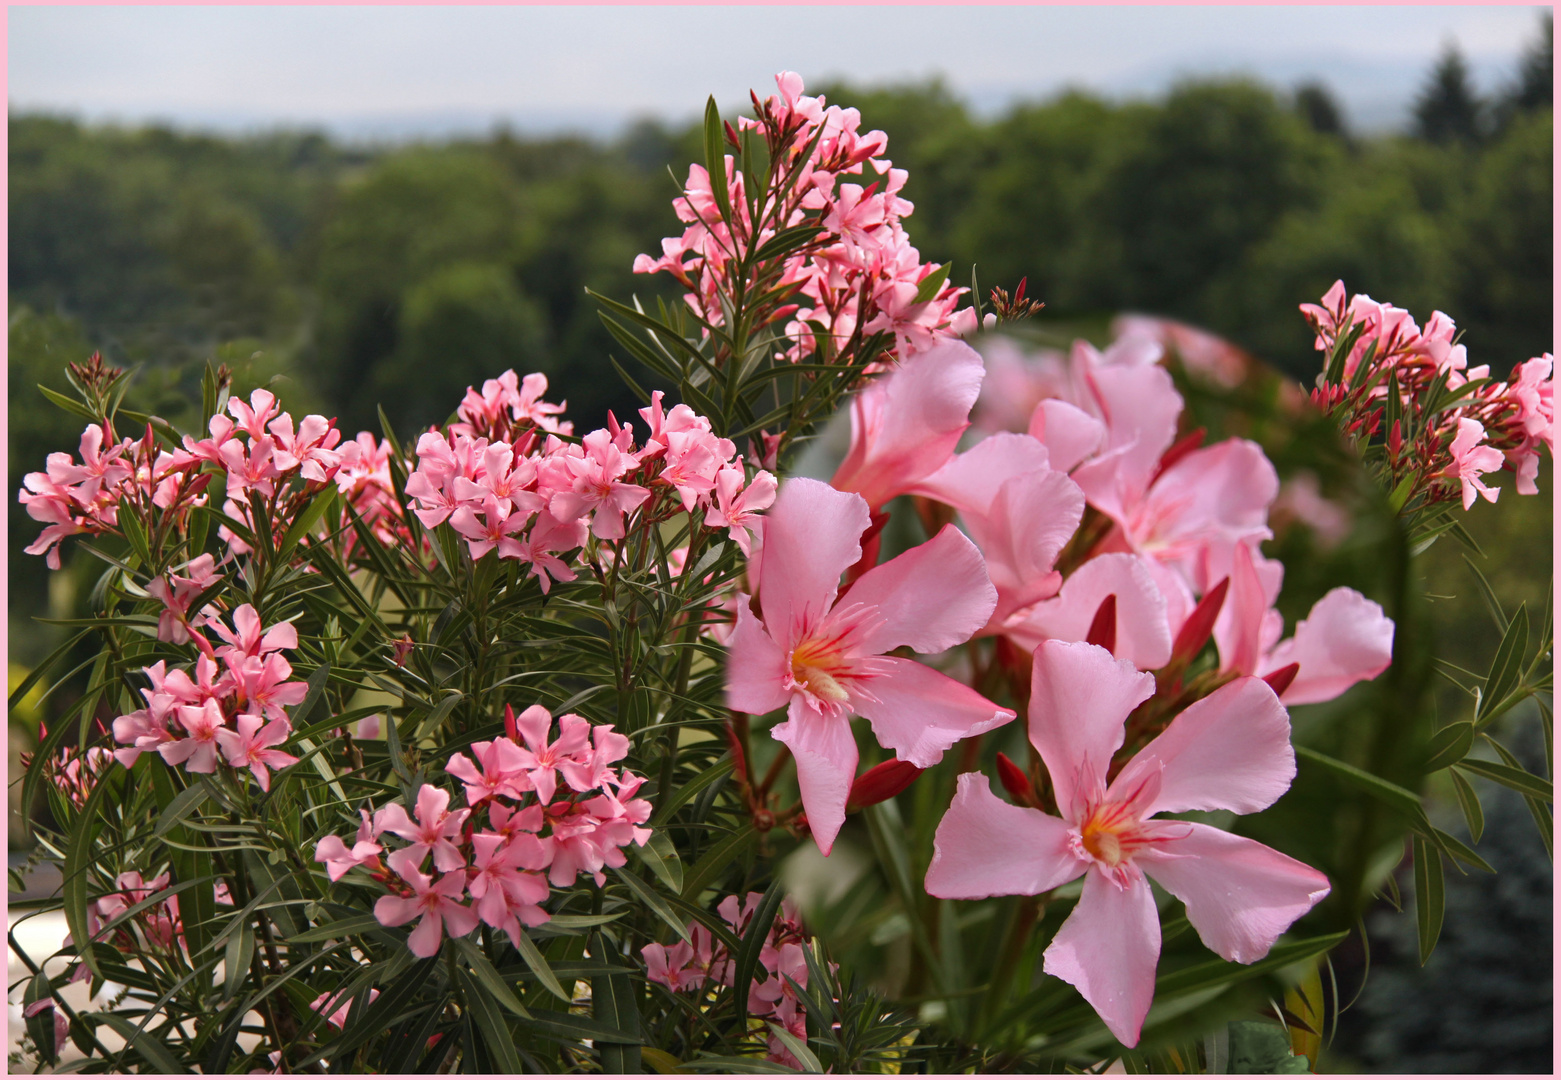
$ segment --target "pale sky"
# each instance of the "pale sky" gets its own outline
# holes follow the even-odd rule
[[[576,126],[603,132],[638,114],[680,121],[696,114],[709,93],[728,108],[744,102],[749,86],[767,93],[776,70],[795,69],[811,82],[842,76],[861,86],[941,75],[958,95],[987,113],[1016,98],[1041,98],[1072,84],[1112,95],[1157,94],[1179,76],[1246,71],[1287,89],[1304,77],[1321,77],[1335,88],[1351,121],[1367,127],[1399,122],[1441,48],[1455,42],[1486,91],[1510,76],[1523,46],[1537,34],[1540,7],[1448,6],[1241,7],[797,6],[638,7],[12,6],[9,10],[9,105],[126,122],[157,118],[224,128],[312,123],[338,130],[476,128],[505,117],[522,129]]]

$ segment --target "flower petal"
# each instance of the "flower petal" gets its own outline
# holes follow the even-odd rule
[[[859,685],[864,692],[853,693],[851,703],[855,711],[868,718],[880,745],[893,750],[899,759],[925,769],[940,761],[945,750],[966,737],[994,729],[1014,719],[1016,714],[994,704],[966,685],[915,661],[894,657],[880,657],[873,662],[885,672]]]
[[[1077,878],[1087,866],[1069,850],[1070,828],[1061,820],[1031,808],[1011,805],[992,793],[988,778],[977,771],[960,774],[955,798],[936,829],[933,855],[924,884],[928,894],[944,898],[975,899],[999,895],[1035,895]]]
[[[1166,841],[1136,856],[1136,861],[1152,878],[1186,905],[1187,916],[1207,947],[1225,959],[1249,965],[1266,955],[1279,935],[1331,891],[1327,878],[1317,870],[1253,840],[1197,823],[1181,823],[1191,832],[1186,837]]]
[[[413,954],[421,958],[429,958],[437,953],[443,937],[443,921],[436,912],[426,911],[418,925],[408,937],[408,947]]]
[[[791,696],[787,688],[787,654],[774,641],[751,611],[749,596],[738,593],[736,627],[727,643],[726,695],[729,708],[755,715],[765,714],[784,705]]]
[[[969,450],[954,457],[945,466],[910,489],[915,493],[936,499],[964,512],[986,514],[1003,484],[1014,476],[1045,470],[1048,466],[1048,451],[1040,441],[1030,436],[1007,432],[1000,432],[989,436]]]
[[[1254,813],[1271,805],[1288,789],[1296,771],[1288,714],[1271,688],[1259,678],[1243,676],[1188,707],[1124,767],[1113,786],[1134,784],[1136,775],[1153,761],[1163,765],[1159,793],[1144,814],[1225,809],[1240,814]]]
[[[795,478],[783,485],[766,517],[760,598],[764,621],[772,637],[784,650],[794,646],[804,628],[817,623],[830,609],[836,597],[841,575],[861,558],[860,538],[871,522],[867,504],[860,495],[837,491],[825,483],[807,478]]]
[[[969,413],[978,396],[985,369],[980,355],[962,342],[947,340],[908,358],[897,368],[870,384],[852,404],[853,437],[851,449],[831,482],[838,489],[860,493],[872,507],[878,507],[942,466],[948,459],[968,425]]]
[[[1083,801],[1104,791],[1106,771],[1113,753],[1122,745],[1126,715],[1154,693],[1154,676],[1137,672],[1129,661],[1115,659],[1106,649],[1085,643],[1046,641],[1035,649],[1028,723],[1029,737],[1046,764],[1063,816],[1076,821],[1081,815]]]
[[[1164,665],[1170,658],[1172,643],[1166,601],[1149,570],[1149,560],[1126,553],[1101,554],[1084,563],[1068,577],[1056,598],[1039,603],[1021,619],[1006,625],[1003,631],[1020,647],[1032,651],[1043,640],[1085,641],[1097,611],[1107,596],[1115,595],[1117,614],[1114,655],[1132,662],[1139,670],[1151,670]]]
[[[1090,866],[1079,902],[1044,953],[1044,971],[1073,985],[1100,1016],[1114,1036],[1126,1047],[1135,1047],[1153,996],[1154,978],[1162,939],[1151,886],[1140,874],[1133,874],[1125,887],[1096,867]]]
[[[1307,618],[1297,624],[1293,638],[1279,644],[1261,666],[1265,673],[1298,661],[1301,668],[1281,699],[1288,704],[1303,704],[1333,700],[1356,682],[1377,677],[1391,662],[1395,626],[1378,605],[1350,588],[1333,588],[1316,603]]]
[[[905,645],[919,653],[938,653],[965,642],[986,624],[998,600],[980,551],[951,523],[932,539],[865,573],[841,598],[838,611],[859,604],[875,608],[882,624],[857,638],[853,644],[865,654],[877,655]]]
[[[845,809],[859,756],[848,718],[823,716],[799,695],[793,697],[789,711],[789,719],[771,729],[772,736],[789,747],[795,759],[801,798],[813,836],[821,852],[827,856],[844,821]]]
[[[1104,439],[1106,431],[1105,425],[1099,420],[1073,405],[1059,399],[1043,399],[1035,408],[1029,422],[1029,434],[1043,443],[1048,450],[1051,467],[1063,472],[1069,472],[1098,448]]]

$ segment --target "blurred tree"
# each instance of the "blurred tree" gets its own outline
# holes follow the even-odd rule
[[[1517,118],[1500,140],[1487,151],[1473,177],[1469,197],[1452,224],[1453,256],[1460,272],[1455,303],[1459,325],[1467,329],[1470,355],[1491,362],[1493,374],[1504,377],[1513,365],[1550,348],[1553,331],[1553,128],[1551,111],[1546,109]]]
[[[1436,143],[1458,142],[1467,145],[1475,145],[1482,136],[1482,104],[1474,92],[1466,63],[1456,46],[1449,45],[1439,59],[1414,107],[1415,132],[1418,137]]]
[[[414,431],[445,420],[456,409],[468,386],[475,386],[511,367],[522,373],[545,368],[545,320],[538,306],[522,294],[509,267],[493,263],[457,262],[438,268],[407,290],[400,304],[396,351],[375,365],[365,398],[382,404],[399,434],[408,439]]]
[[[1553,13],[1547,12],[1541,19],[1538,36],[1530,44],[1521,61],[1515,82],[1502,97],[1497,106],[1497,128],[1504,131],[1518,114],[1552,109],[1553,99]]]
[[[1347,133],[1342,110],[1331,90],[1320,82],[1312,81],[1298,86],[1295,92],[1295,105],[1298,112],[1313,130],[1321,134],[1346,137]]]

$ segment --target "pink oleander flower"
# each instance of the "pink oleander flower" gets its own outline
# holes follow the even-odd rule
[[[1110,630],[1112,655],[1129,661],[1140,670],[1155,670],[1171,659],[1173,636],[1168,604],[1144,558],[1134,555],[1114,553],[1098,555],[1077,568],[1063,583],[1058,595],[1012,617],[1003,625],[1002,632],[1027,655],[1045,640],[1085,641],[1104,602],[1111,598],[1116,614]]]
[[[1226,960],[1249,964],[1266,955],[1279,935],[1329,893],[1324,875],[1264,845],[1199,823],[1160,818],[1156,814],[1222,810],[1243,814],[1265,809],[1287,790],[1296,772],[1288,716],[1269,686],[1257,678],[1240,678],[1190,706],[1107,782],[1109,764],[1123,743],[1127,714],[1154,693],[1154,679],[1095,645],[1046,641],[1035,651],[1028,733],[1051,778],[1060,817],[1002,801],[979,772],[961,775],[952,805],[938,828],[925,886],[934,897],[957,898],[1040,894],[1084,875],[1082,896],[1045,952],[1044,971],[1074,985],[1124,1046],[1135,1046],[1152,999],[1161,928],[1146,874],[1185,904],[1188,918],[1207,947]]]
[[[1256,553],[1246,544],[1236,550],[1229,591],[1213,630],[1223,671],[1267,677],[1295,663],[1298,671],[1279,696],[1287,706],[1333,700],[1356,683],[1376,678],[1391,664],[1395,625],[1378,604],[1346,586],[1332,589],[1313,605],[1308,617],[1297,622],[1293,636],[1280,642],[1284,620],[1272,607],[1278,595],[1284,567]]]
[[[171,573],[166,577],[159,577],[148,584],[147,593],[164,604],[164,609],[159,615],[157,638],[176,645],[191,641],[187,625],[189,604],[200,594],[217,582],[221,577],[215,571],[215,563],[212,554],[202,554],[189,562],[185,567],[189,576]]]
[[[705,525],[712,528],[727,528],[729,537],[736,542],[745,557],[752,554],[751,532],[758,529],[762,520],[759,513],[773,504],[777,489],[776,478],[768,471],[759,471],[745,488],[745,472],[739,457],[735,463],[724,467],[717,473],[714,504],[706,514]]]
[[[552,802],[557,786],[557,771],[567,764],[582,766],[589,762],[591,747],[591,724],[576,714],[564,714],[558,718],[559,737],[551,742],[547,741],[553,722],[551,715],[542,705],[532,705],[517,716],[515,723],[517,735],[525,744],[519,751],[519,769],[524,772],[527,782],[544,805]]]
[[[1487,501],[1496,502],[1501,489],[1489,487],[1480,478],[1482,474],[1500,469],[1505,460],[1500,451],[1492,447],[1481,445],[1485,438],[1485,428],[1479,421],[1465,417],[1458,420],[1457,433],[1448,449],[1452,462],[1445,472],[1447,476],[1457,478],[1461,483],[1463,509],[1470,509],[1478,496],[1483,496]]]
[[[476,807],[484,801],[501,796],[518,800],[526,790],[532,790],[533,784],[524,773],[527,760],[526,753],[508,738],[475,742],[471,747],[476,763],[460,753],[451,756],[445,770],[463,782],[468,806]]]
[[[420,790],[415,805],[416,821],[412,821],[399,803],[390,803],[375,814],[375,831],[392,833],[412,842],[403,852],[415,860],[412,865],[417,867],[428,852],[433,854],[435,868],[443,873],[463,868],[466,864],[452,838],[459,837],[462,826],[471,811],[464,809],[452,811],[448,809],[450,796],[447,791],[425,783]]]
[[[453,937],[462,937],[474,930],[480,921],[474,911],[458,902],[467,889],[465,872],[447,873],[435,881],[418,870],[421,854],[414,854],[414,848],[405,848],[391,854],[387,860],[390,868],[410,886],[414,895],[407,897],[387,895],[379,898],[374,905],[374,916],[383,926],[400,926],[417,917],[420,921],[407,940],[412,953],[422,959],[438,953],[446,928]]]
[[[689,923],[687,928],[692,943],[680,940],[669,947],[655,942],[642,948],[647,979],[659,983],[674,992],[700,989],[713,977],[712,968],[718,958],[715,940],[709,930],[699,923]],[[719,950],[719,958],[725,958],[725,948]]]
[[[179,705],[173,715],[186,734],[185,738],[162,742],[156,748],[168,764],[183,764],[188,772],[211,773],[215,771],[218,760],[219,746],[218,735],[225,727],[225,718],[217,702],[211,698],[198,705]]]
[[[860,494],[874,511],[946,464],[969,423],[969,413],[978,396],[984,372],[981,356],[963,342],[948,339],[903,360],[899,366],[876,378],[854,398],[851,405],[852,439],[850,449],[830,483],[834,488]]]
[[[550,915],[539,906],[549,895],[548,881],[538,871],[547,867],[547,853],[535,836],[520,832],[507,836],[491,833],[475,833],[472,838],[474,853],[467,889],[474,901],[474,911],[482,922],[508,933],[517,946],[522,936],[521,925],[536,926],[549,920]]]
[[[339,880],[353,867],[374,862],[383,851],[383,847],[374,840],[379,834],[367,809],[359,811],[362,819],[353,846],[349,849],[340,837],[333,834],[323,838],[316,846],[314,861],[325,862],[328,876],[332,882]]]
[[[326,1023],[340,1030],[344,1028],[353,1000],[342,995],[342,990],[321,993],[310,1004],[310,1009],[321,1016]],[[381,992],[377,989],[371,987],[368,993],[368,1003],[372,1004]]]
[[[883,654],[906,645],[916,652],[938,653],[966,641],[988,621],[997,597],[976,547],[951,525],[926,543],[866,573],[836,602],[841,575],[861,558],[860,538],[870,524],[866,500],[810,479],[793,479],[783,487],[766,519],[764,554],[758,577],[762,619],[754,617],[748,596],[740,594],[727,671],[727,699],[731,708],[759,716],[787,705],[789,718],[770,732],[794,753],[804,807],[817,844],[827,855],[842,822],[859,755],[849,722],[852,715],[866,716],[879,743],[920,768],[932,765],[959,739],[998,727],[1015,717],[964,685],[917,662]]]
[[[559,520],[571,521],[581,517],[588,512],[592,513],[591,532],[600,539],[621,539],[625,536],[624,516],[649,498],[651,491],[641,486],[624,482],[620,478],[638,465],[638,458],[626,448],[627,438],[616,440],[603,428],[585,435],[578,453],[563,456],[561,460],[572,480],[569,488],[553,494],[548,510]]]
[[[241,714],[236,719],[237,731],[225,728],[217,732],[217,740],[229,764],[237,768],[249,768],[263,791],[269,791],[270,776],[267,770],[285,768],[296,763],[298,759],[290,754],[271,748],[284,744],[292,732],[286,719],[274,719],[266,723],[263,717],[251,714]]]

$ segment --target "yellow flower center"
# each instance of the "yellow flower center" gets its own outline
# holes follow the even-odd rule
[[[791,659],[792,677],[796,684],[820,699],[840,703],[848,700],[848,694],[839,680],[845,673],[844,659],[832,642],[809,639],[799,644],[793,651]]]
[[[1080,829],[1080,841],[1087,852],[1108,867],[1115,868],[1129,855],[1135,839],[1138,823],[1120,804],[1104,803],[1093,810]]]

